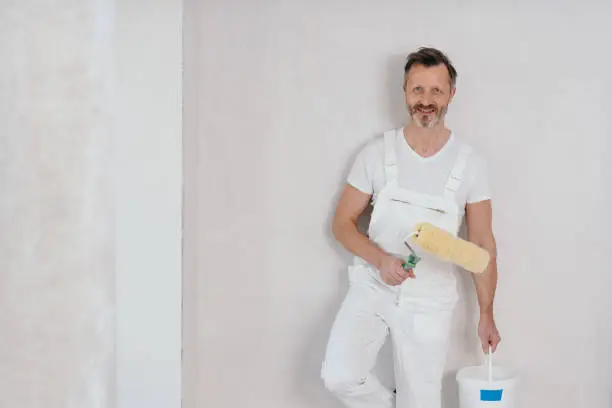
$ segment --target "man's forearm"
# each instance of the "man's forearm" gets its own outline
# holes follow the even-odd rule
[[[378,268],[383,258],[387,256],[386,252],[373,243],[367,236],[360,232],[355,224],[350,222],[335,223],[332,230],[335,237],[343,246],[347,250],[353,254],[360,257],[375,267]]]
[[[473,278],[475,283],[479,306],[481,314],[493,313],[493,306],[497,283],[497,264],[495,255],[492,255],[490,262],[486,270],[481,274],[473,274]]]
[[[466,205],[467,232],[468,240],[487,251],[490,255],[490,261],[485,271],[481,274],[473,274],[473,279],[475,283],[480,311],[481,315],[487,313],[493,313],[493,304],[497,283],[497,251],[496,240],[492,228],[492,207],[490,199],[477,202]]]
[[[481,274],[473,274],[474,283],[475,283],[479,306],[481,314],[493,312],[493,305],[497,283],[497,251],[495,238],[491,235],[485,238],[481,237],[477,237],[471,240],[477,245],[488,251],[490,255],[490,261],[485,271]]]

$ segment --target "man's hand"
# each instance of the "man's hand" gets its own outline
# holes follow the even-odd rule
[[[369,264],[373,265],[380,271],[381,279],[389,285],[398,285],[408,278],[414,278],[415,276],[412,270],[405,271],[402,267],[403,261],[397,257],[390,254],[385,251],[372,242],[367,236],[358,230],[357,225],[358,218],[363,211],[367,206],[371,198],[371,194],[365,194],[351,185],[347,184],[339,200],[333,222],[332,231],[336,239],[348,250],[352,253],[366,260]]]
[[[501,338],[495,324],[493,314],[488,312],[480,313],[480,321],[478,327],[478,334],[481,341],[483,351],[486,355],[491,345],[491,352],[495,352],[497,347],[501,340]]]
[[[380,272],[382,280],[389,285],[395,286],[400,284],[408,278],[413,278],[415,277],[414,273],[412,269],[406,270],[402,267],[403,261],[400,259],[391,255],[386,255],[388,256],[383,257],[378,268]]]

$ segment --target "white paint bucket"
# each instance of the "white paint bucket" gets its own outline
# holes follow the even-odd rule
[[[516,388],[518,380],[518,376],[516,372],[508,367],[497,366],[493,366],[490,350],[487,365],[466,367],[458,371],[456,378],[458,383],[459,395],[459,408],[515,408]]]

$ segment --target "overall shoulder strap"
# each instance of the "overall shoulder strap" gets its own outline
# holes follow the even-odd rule
[[[445,194],[449,196],[454,197],[454,195],[459,188],[464,177],[464,171],[468,161],[470,155],[472,151],[471,147],[465,144],[461,149],[453,167],[448,178],[447,182],[445,186]]]

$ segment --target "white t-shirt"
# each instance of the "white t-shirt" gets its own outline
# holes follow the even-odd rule
[[[403,128],[395,130],[395,141],[398,172],[398,183],[400,187],[426,194],[442,196],[450,173],[456,162],[460,149],[467,143],[452,132],[448,141],[441,150],[431,157],[425,158],[417,154],[406,141],[403,134]],[[380,135],[369,141],[358,154],[347,177],[347,182],[362,192],[373,195],[374,200],[385,184],[384,159],[384,136]],[[458,205],[462,208],[465,203],[472,203],[490,199],[490,194],[487,164],[483,156],[472,147],[463,175],[463,179],[455,196]]]

